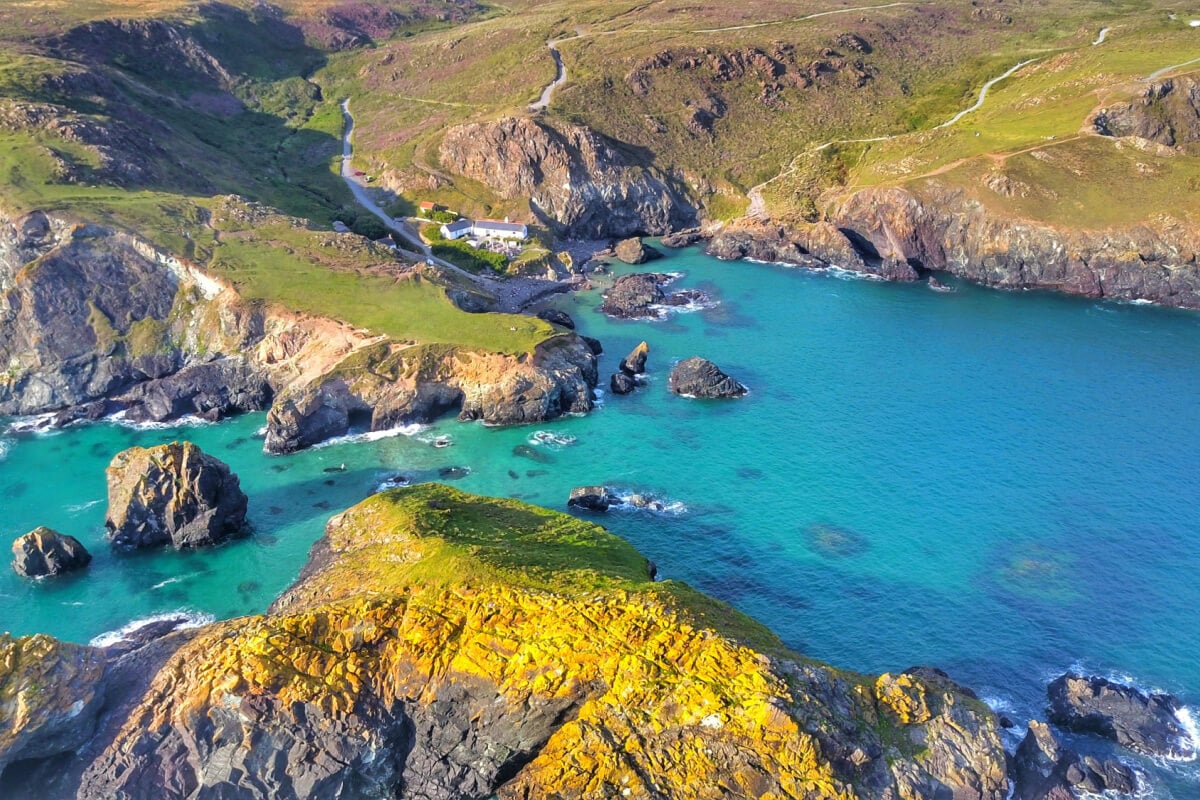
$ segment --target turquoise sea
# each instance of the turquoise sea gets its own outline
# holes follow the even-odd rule
[[[797,651],[867,673],[937,664],[1021,723],[1042,711],[1045,682],[1071,667],[1114,675],[1200,703],[1200,314],[1031,293],[1003,293],[962,284],[952,294],[768,265],[718,262],[689,249],[649,266],[685,274],[676,285],[709,292],[716,305],[652,322],[617,322],[598,315],[596,291],[554,300],[604,345],[603,380],[640,339],[650,342],[649,381],[632,397],[608,397],[594,414],[531,427],[498,429],[446,420],[407,435],[342,442],[284,458],[261,454],[262,413],[214,425],[139,431],[104,422],[53,433],[0,436],[0,539],[6,542],[41,523],[81,538],[96,558],[83,575],[33,584],[0,570],[0,628],[19,634],[42,632],[82,642],[136,619],[181,608],[221,618],[261,611],[293,580],[330,515],[369,494],[389,475],[432,481],[443,467],[469,467],[458,487],[563,509],[571,487],[602,482],[659,497],[668,510],[609,513],[602,521],[657,562],[661,575],[686,580],[765,622]],[[187,437],[232,466],[249,495],[254,536],[210,551],[114,555],[102,541],[106,464],[119,449]],[[693,355],[709,357],[752,389],[741,401],[707,402],[672,397],[665,386],[671,362]],[[1200,797],[1200,765],[1140,761],[1159,799]],[[573,444],[531,443],[538,430],[577,438]],[[449,448],[430,445],[441,434],[452,438]]]

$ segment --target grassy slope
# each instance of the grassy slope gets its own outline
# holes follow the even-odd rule
[[[232,280],[249,299],[278,303],[299,311],[330,316],[406,341],[452,344],[514,354],[527,352],[556,332],[548,324],[521,316],[464,314],[451,304],[440,289],[426,282],[395,279],[401,265],[390,251],[322,231],[339,208],[355,206],[338,173],[342,117],[335,100],[324,97],[317,85],[301,76],[323,66],[328,55],[305,43],[272,37],[262,19],[235,10],[218,19],[196,14],[189,4],[168,1],[138,4],[135,13],[119,2],[37,4],[45,32],[66,30],[75,23],[112,15],[165,16],[182,24],[236,76],[233,86],[214,86],[198,76],[194,82],[161,69],[155,55],[121,53],[121,67],[85,65],[54,58],[19,25],[31,4],[11,4],[0,10],[0,36],[10,35],[0,51],[0,110],[12,103],[53,104],[60,112],[116,131],[122,121],[153,120],[153,139],[164,146],[162,153],[128,152],[117,155],[150,167],[143,179],[127,180],[105,175],[100,152],[51,127],[0,126],[0,205],[13,214],[40,208],[132,230],[162,247],[201,263]],[[235,194],[284,211],[255,226],[238,225],[227,214],[225,195]],[[45,76],[91,76],[110,80],[113,90],[65,92]],[[304,1],[284,5],[316,8],[322,4]],[[230,111],[231,94],[245,109]],[[69,180],[61,173],[65,163],[74,174]]]
[[[1005,198],[988,191],[983,199],[1000,211],[1068,225],[1126,224],[1160,211],[1196,179],[1192,158],[1156,159],[1153,167],[1106,142],[1060,143],[1077,134],[1086,116],[1102,101],[1128,97],[1138,90],[1137,78],[1200,54],[1200,31],[1187,27],[1188,14],[1158,0],[1061,0],[1033,5],[985,5],[952,0],[803,18],[858,3],[798,2],[694,3],[666,0],[655,3],[548,2],[515,4],[508,14],[334,59],[317,77],[337,92],[365,97],[361,131],[364,167],[390,175],[412,197],[430,197],[471,212],[497,213],[511,209],[479,186],[444,174],[436,155],[441,132],[447,125],[522,111],[554,74],[544,40],[584,35],[560,45],[570,75],[551,106],[550,118],[584,123],[622,142],[663,168],[681,168],[715,217],[741,214],[748,189],[785,171],[764,193],[775,216],[797,214],[829,188],[905,183],[937,170],[940,179],[979,192],[979,177],[997,160],[1022,180],[1047,182],[1042,202],[1026,197]],[[861,60],[872,77],[858,88],[845,72],[817,77],[808,88],[785,88],[773,104],[762,103],[757,74],[722,82],[707,70],[657,70],[647,96],[635,94],[625,77],[642,61],[663,51],[726,53],[757,48],[769,52],[779,42],[795,47],[800,70],[832,49],[849,61]],[[1028,57],[1039,61],[993,89],[984,108],[948,130],[934,127],[973,103],[982,84]],[[688,107],[715,96],[725,108],[709,136],[687,129]],[[1105,193],[1113,175],[1127,175],[1136,169],[1142,186],[1116,207]],[[1053,142],[1067,165],[1057,170],[1012,153]],[[888,142],[835,146],[808,156],[801,155],[831,140],[893,136]],[[855,54],[836,40],[850,32],[871,43],[871,53]],[[1102,26],[1113,27],[1104,46],[1090,43]],[[754,23],[751,29],[711,31]],[[1085,161],[1084,176],[1072,172]]]
[[[785,651],[777,637],[757,622],[674,581],[654,582],[649,579],[647,560],[628,543],[597,525],[557,512],[515,501],[470,495],[443,485],[424,484],[377,494],[346,512],[346,524],[331,527],[331,547],[338,556],[332,566],[303,582],[303,595],[319,601],[345,596],[369,585],[374,592],[402,594],[411,589],[478,588],[497,585],[583,596],[589,593],[614,591],[647,592],[687,613],[697,624],[711,626],[766,653]]]

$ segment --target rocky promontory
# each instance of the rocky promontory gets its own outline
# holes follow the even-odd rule
[[[332,520],[297,582],[264,614],[215,623],[122,655],[38,637],[4,642],[22,656],[0,659],[0,699],[27,711],[15,740],[0,714],[0,765],[21,759],[0,781],[15,796],[92,799],[117,797],[378,798],[419,794],[427,798],[764,797],[939,800],[945,797],[1003,800],[1008,786],[996,718],[984,705],[948,685],[905,673],[867,678],[796,657],[762,626],[678,583],[652,581],[649,563],[623,541],[590,523],[513,501],[479,498],[434,484],[378,494]]]
[[[113,547],[140,548],[167,545],[184,548],[212,545],[243,532],[246,523],[247,497],[241,490],[239,480],[223,462],[203,452],[191,442],[175,442],[151,448],[134,447],[117,454],[107,469],[108,509],[105,524]]]
[[[568,331],[550,335],[525,354],[495,353],[482,348],[400,342],[334,320],[244,301],[230,285],[130,234],[42,212],[0,219],[0,285],[6,293],[0,305],[0,359],[10,366],[0,376],[0,416],[57,412],[53,425],[121,413],[130,422],[162,422],[193,414],[211,420],[239,412],[271,408],[269,448],[283,453],[350,430],[350,417],[366,417],[373,430],[405,421],[426,421],[446,411],[495,423],[529,422],[591,409],[590,389],[596,385],[594,352],[587,341]],[[265,214],[264,209],[230,199],[227,213]],[[388,373],[369,371],[385,362]]]

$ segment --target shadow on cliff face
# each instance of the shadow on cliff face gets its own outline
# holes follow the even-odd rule
[[[48,55],[73,65],[64,75],[44,79],[23,91],[26,99],[53,104],[55,113],[44,123],[52,132],[65,130],[73,140],[95,151],[95,164],[74,163],[66,155],[64,180],[190,195],[238,194],[298,216],[321,216],[351,199],[341,179],[329,170],[329,161],[340,152],[340,140],[329,134],[300,126],[324,100],[319,87],[305,78],[326,64],[326,54],[306,42],[302,28],[265,3],[248,10],[221,3],[204,3],[185,21],[147,20],[103,20],[82,25],[42,43]]]

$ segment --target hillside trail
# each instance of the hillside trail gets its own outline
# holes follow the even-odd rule
[[[765,22],[706,29],[658,28],[625,28],[617,30],[597,31],[583,31],[577,28],[575,35],[547,41],[546,45],[555,63],[556,70],[555,77],[543,90],[538,100],[529,106],[530,112],[538,112],[548,108],[555,90],[565,83],[567,76],[567,71],[558,46],[564,43],[589,38],[635,34],[710,34],[755,29],[765,27],[797,23],[826,16],[856,12],[876,10],[905,6],[922,5],[922,2],[894,2],[880,5],[857,6],[814,13],[803,16]]]

